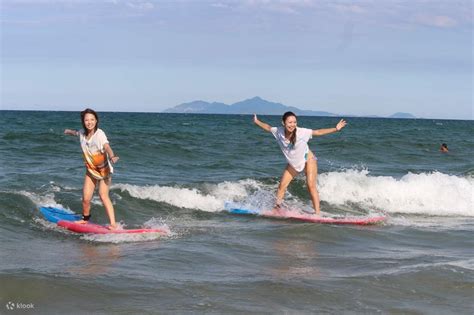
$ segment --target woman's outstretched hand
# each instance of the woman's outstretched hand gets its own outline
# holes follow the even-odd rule
[[[64,132],[65,135],[74,135],[74,136],[78,134],[79,133],[75,130],[69,129],[65,129]]]
[[[336,130],[339,131],[346,126],[347,122],[343,119],[341,119],[336,126]]]
[[[113,164],[117,163],[120,158],[118,156],[114,156],[110,158],[110,159]]]
[[[258,119],[256,114],[254,112],[254,119],[253,119],[255,124],[266,131],[270,132],[272,127],[269,125],[263,122]]]

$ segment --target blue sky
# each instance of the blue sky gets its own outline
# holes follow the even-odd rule
[[[195,100],[216,101],[229,104],[256,96],[303,109],[321,110],[342,114],[387,116],[397,112],[408,112],[422,118],[473,119],[473,15],[472,2],[455,0],[427,1],[366,0],[362,1],[256,0],[250,1],[173,1],[1,0],[1,109],[80,110],[88,106],[100,111],[160,111],[178,104]]]

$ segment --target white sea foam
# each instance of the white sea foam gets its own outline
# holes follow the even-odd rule
[[[34,220],[33,221],[38,224],[41,228],[42,230],[46,231],[50,230],[54,230],[54,231],[69,235],[74,234],[74,233],[64,228],[60,227],[55,223],[50,222],[44,219],[37,217],[32,219]]]
[[[368,170],[347,170],[343,172],[333,172],[320,174],[318,184],[321,199],[331,204],[340,205],[351,203],[355,203],[363,207],[382,210],[390,213],[423,214],[442,216],[474,216],[474,178],[463,177],[444,174],[439,172],[415,174],[409,173],[399,179],[388,176],[369,176]]]
[[[70,210],[69,209],[60,204],[56,202],[54,197],[54,193],[47,193],[43,195],[26,191],[18,191],[17,193],[21,195],[25,196],[31,200],[35,205],[40,206],[62,208],[68,210]]]
[[[117,184],[112,187],[128,192],[133,197],[141,199],[147,199],[160,202],[164,202],[177,207],[186,208],[197,209],[209,212],[214,212],[221,211],[224,207],[224,203],[229,200],[241,199],[249,195],[250,190],[258,188],[259,184],[255,181],[251,180],[245,180],[237,182],[225,182],[214,185],[207,185],[204,192],[195,188],[189,188],[162,186],[157,185],[151,186],[139,186],[127,184]]]
[[[318,184],[321,200],[335,206],[348,206],[355,205],[364,209],[406,214],[420,214],[440,216],[474,216],[474,178],[449,175],[438,172],[415,174],[409,173],[399,179],[389,176],[370,176],[368,170],[345,170],[347,171],[324,173],[319,175]],[[223,210],[226,201],[235,201],[250,204],[271,204],[276,188],[257,181],[248,179],[235,182],[225,182],[213,185],[209,184],[204,189],[162,186],[140,186],[125,184],[118,184],[113,187],[127,192],[135,198],[164,202],[177,207],[196,209],[211,212],[215,212]],[[293,200],[303,206],[310,203],[309,200]],[[286,200],[291,202],[295,197],[286,195]]]
[[[125,233],[121,234],[116,234],[110,233],[112,234],[85,234],[81,236],[81,240],[82,239],[93,242],[106,243],[112,243],[116,244],[120,243],[139,242],[150,241],[154,241],[163,238],[162,234],[156,233],[135,233],[129,234]]]
[[[371,176],[368,170],[344,170],[346,171],[325,173],[318,175],[318,186],[321,200],[335,206],[354,205],[367,210],[381,210],[390,213],[435,215],[440,216],[463,216],[474,217],[474,177],[467,177],[444,174],[439,172],[415,174],[409,173],[399,179],[389,176]],[[132,196],[139,199],[147,199],[170,204],[177,207],[195,209],[210,212],[217,212],[223,210],[225,202],[234,201],[257,205],[271,205],[276,186],[267,184],[251,179],[232,182],[226,182],[203,185],[199,188],[190,188],[154,185],[150,186],[142,186],[126,184],[115,184],[112,188],[127,192]],[[57,203],[52,192],[40,194],[24,191],[16,192],[27,197],[39,206],[49,206],[67,208]],[[293,200],[302,206],[310,204],[309,200]],[[285,199],[290,202],[295,197],[288,194]],[[101,203],[97,196],[95,203]]]
[[[147,221],[143,223],[143,227],[145,228],[152,229],[160,229],[165,230],[168,236],[173,234],[173,233],[169,227],[166,220],[162,218],[157,218],[153,217]]]
[[[94,242],[109,243],[119,243],[136,242],[151,241],[166,237],[167,238],[174,236],[167,224],[162,220],[153,218],[143,224],[143,228],[155,229],[159,229],[165,232],[166,236],[161,233],[120,233],[98,234],[85,234],[81,236],[82,239]],[[121,223],[117,223],[119,230],[127,227]],[[131,226],[126,228],[132,228]]]

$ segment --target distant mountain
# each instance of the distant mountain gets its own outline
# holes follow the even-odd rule
[[[223,103],[219,103],[215,102],[211,103],[203,101],[197,100],[199,101],[195,101],[181,104],[169,109],[168,109],[163,112],[170,113],[225,113],[229,105]]]
[[[409,113],[399,112],[396,113],[388,117],[389,118],[399,118],[408,119],[412,119],[416,118],[415,116]]]
[[[180,113],[203,114],[254,114],[252,113],[267,115],[281,115],[287,111],[291,111],[300,116],[341,116],[341,115],[323,111],[302,110],[296,107],[288,106],[278,103],[268,101],[256,96],[256,97],[228,105],[224,103],[215,102],[211,103],[200,100],[181,104],[163,111],[165,113]],[[398,112],[386,118],[399,118],[412,119],[416,117],[409,113]],[[381,118],[380,116],[370,115],[368,116],[362,116],[369,118]],[[354,115],[344,115],[344,117],[359,117]]]
[[[268,101],[256,96],[256,97],[242,101],[229,105],[222,103],[216,103],[218,102],[211,103],[203,101],[196,101],[188,103],[184,103],[165,110],[164,113],[196,113],[219,114],[253,114],[280,115],[287,111],[293,111],[296,115],[305,116],[335,116],[337,115],[329,112],[322,111],[302,110],[295,107],[288,106],[278,103]]]

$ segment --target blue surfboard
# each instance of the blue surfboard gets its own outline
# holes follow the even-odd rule
[[[260,214],[259,211],[255,210],[240,208],[230,208],[225,210],[232,214],[239,214],[258,215]]]
[[[58,208],[50,207],[40,207],[40,211],[46,219],[50,222],[54,223],[58,223],[58,221],[73,221],[71,222],[77,221],[82,219],[81,215],[68,212],[66,210]]]

